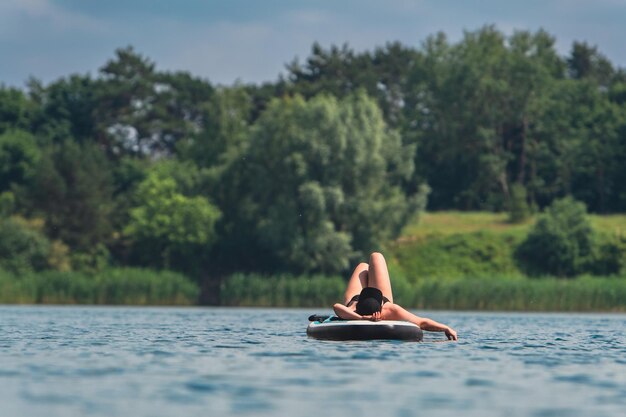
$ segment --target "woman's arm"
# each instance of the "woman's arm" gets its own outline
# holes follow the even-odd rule
[[[423,330],[439,332],[444,332],[449,340],[458,340],[456,331],[449,327],[445,325],[428,318],[423,318],[416,316],[417,318],[421,320],[421,324],[417,325]]]
[[[419,326],[422,330],[440,332],[444,332],[449,340],[458,340],[456,331],[446,325],[437,322],[431,319],[417,316],[409,312],[402,307],[396,304],[386,304],[383,308],[383,319],[388,320],[403,320],[411,322]]]
[[[334,304],[333,309],[336,315],[341,318],[347,320],[361,320],[364,318],[344,305],[339,303],[335,303],[337,304]]]

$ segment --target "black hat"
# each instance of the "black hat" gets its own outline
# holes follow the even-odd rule
[[[360,315],[370,315],[376,312],[381,311],[382,307],[383,296],[381,291],[377,288],[373,287],[367,287],[362,289],[356,307],[356,313]]]

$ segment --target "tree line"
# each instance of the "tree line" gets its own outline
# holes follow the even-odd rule
[[[97,271],[109,265],[179,270],[205,283],[234,272],[336,273],[396,236],[422,209],[509,210],[517,221],[569,195],[595,213],[626,212],[626,71],[616,67],[594,46],[575,41],[568,56],[559,56],[554,37],[544,31],[517,31],[509,36],[488,25],[452,43],[440,32],[416,47],[395,43],[358,53],[346,45],[326,49],[315,43],[306,60],[293,60],[275,82],[221,86],[183,71],[160,71],[154,62],[129,47],[118,50],[96,75],[73,74],[45,85],[32,78],[24,90],[0,86],[0,267],[15,273],[42,269]]]

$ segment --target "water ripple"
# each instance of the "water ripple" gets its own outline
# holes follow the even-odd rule
[[[626,403],[626,321],[623,315],[526,314],[431,312],[427,314],[458,329],[462,338],[459,343],[446,342],[440,333],[426,333],[424,343],[384,342],[329,342],[306,338],[305,329],[310,311],[296,310],[129,308],[91,307],[0,307],[0,401],[3,417],[42,417],[131,415],[135,417],[180,415],[231,416],[250,415],[259,416],[328,417],[354,415],[361,417],[431,415],[460,415],[464,417],[517,416],[523,417],[580,416],[621,416]]]

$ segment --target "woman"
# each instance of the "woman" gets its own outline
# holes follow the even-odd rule
[[[394,304],[390,280],[386,262],[382,254],[378,253],[371,253],[369,265],[361,262],[355,269],[348,284],[345,294],[345,304],[336,303],[333,307],[336,315],[342,319],[351,320],[370,320],[374,321],[385,320],[404,320],[418,325],[422,330],[440,332],[444,332],[449,340],[457,340],[457,332],[451,328],[434,320],[417,316],[398,305]]]

